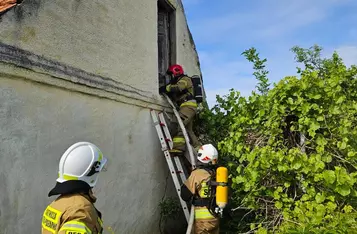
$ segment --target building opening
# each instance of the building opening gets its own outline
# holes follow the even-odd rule
[[[158,27],[157,31],[158,35],[158,63],[159,87],[163,86],[169,82],[168,78],[165,74],[170,64],[175,63],[176,59],[175,52],[175,46],[176,48],[175,41],[176,36],[175,33],[175,12],[171,5],[165,0],[158,0]]]

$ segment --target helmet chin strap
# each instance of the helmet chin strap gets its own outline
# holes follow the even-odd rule
[[[215,166],[213,164],[209,162],[210,163],[204,163],[198,160],[197,163],[197,167],[208,167]]]

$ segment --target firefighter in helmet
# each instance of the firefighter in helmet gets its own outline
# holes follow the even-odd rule
[[[211,144],[207,144],[199,148],[197,156],[198,162],[198,167],[192,171],[189,177],[182,186],[181,191],[181,198],[187,202],[191,202],[195,206],[194,215],[195,218],[194,223],[194,233],[197,234],[219,234],[219,220],[218,216],[215,212],[216,207],[214,202],[215,194],[215,187],[210,185],[210,183],[213,179],[218,158],[218,150]]]
[[[48,196],[60,195],[46,209],[43,214],[42,221],[42,234],[64,234],[68,233],[99,234],[103,232],[101,214],[94,206],[96,199],[91,189],[96,185],[99,174],[103,169],[106,164],[107,160],[103,155],[99,148],[93,144],[88,142],[78,142],[69,147],[62,156],[59,163],[59,170],[57,182],[54,188],[49,192]]]
[[[168,67],[167,74],[170,76],[171,80],[170,84],[161,88],[160,93],[164,92],[168,93],[171,98],[179,107],[179,113],[187,132],[193,147],[198,150],[199,146],[201,145],[193,131],[193,120],[197,112],[198,105],[196,99],[195,101],[193,84],[191,78],[184,74],[184,71],[181,65],[176,64]],[[185,139],[182,132],[179,126],[177,134],[173,138],[173,148],[170,153],[181,155],[185,149]]]

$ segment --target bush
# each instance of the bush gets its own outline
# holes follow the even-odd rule
[[[232,204],[236,206],[239,213],[232,220],[222,221],[229,230],[222,227],[223,233],[249,232],[266,233],[270,232],[285,233],[357,233],[355,205],[357,201],[357,168],[357,66],[347,68],[336,52],[328,60],[320,57],[321,47],[315,46],[308,49],[297,47],[292,49],[296,56],[296,61],[303,64],[303,68],[298,68],[298,76],[287,76],[269,89],[270,85],[265,68],[266,59],[261,60],[253,47],[242,54],[254,64],[254,75],[258,81],[257,90],[248,97],[242,97],[239,92],[232,89],[229,94],[223,97],[217,96],[217,105],[210,109],[204,109],[198,117],[199,125],[196,131],[204,136],[204,143],[212,142],[218,146],[222,163],[229,168],[232,187]]]

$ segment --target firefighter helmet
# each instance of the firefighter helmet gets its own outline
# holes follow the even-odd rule
[[[172,75],[175,77],[176,77],[180,76],[184,74],[184,71],[182,66],[177,64],[173,64],[175,65],[172,65],[168,68],[167,73],[167,74]]]
[[[71,180],[80,180],[86,182],[90,187],[94,187],[98,179],[98,175],[103,169],[107,161],[107,160],[103,155],[101,151],[98,147],[91,143],[87,142],[78,142],[69,147],[62,156],[59,163],[59,176],[56,182],[62,183]]]
[[[207,144],[202,146],[201,146],[198,151],[197,157],[200,162],[207,164],[216,164],[218,159],[218,152],[216,148],[211,144]]]

